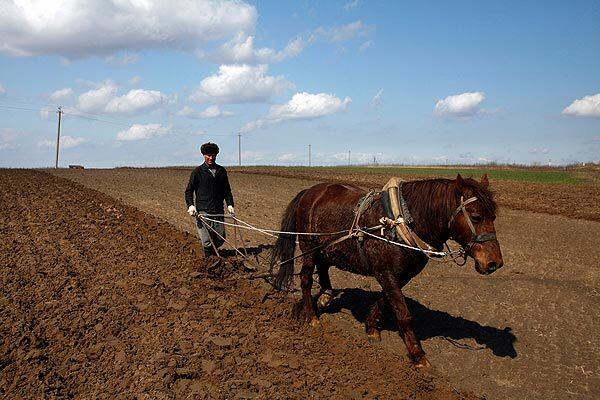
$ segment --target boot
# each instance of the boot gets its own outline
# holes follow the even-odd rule
[[[210,247],[204,247],[204,257],[206,258],[217,255],[212,247],[213,246],[208,246]]]

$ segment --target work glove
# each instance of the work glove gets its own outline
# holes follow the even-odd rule
[[[228,207],[227,205],[227,209],[230,215],[235,216],[235,211],[233,206],[229,205]]]
[[[190,216],[195,216],[197,213],[196,207],[194,205],[190,205],[187,211]]]

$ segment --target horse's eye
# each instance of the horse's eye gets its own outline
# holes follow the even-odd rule
[[[471,220],[475,223],[480,223],[483,219],[481,215],[475,214],[476,215],[471,214]]]

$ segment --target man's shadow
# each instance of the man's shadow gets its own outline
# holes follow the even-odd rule
[[[472,338],[479,344],[489,348],[495,356],[515,358],[517,354],[514,343],[517,339],[510,327],[500,329],[489,326],[483,326],[476,322],[459,317],[455,317],[443,311],[432,310],[415,300],[406,297],[409,310],[413,317],[413,326],[416,335],[421,341],[434,337],[443,337],[451,341],[467,338]],[[346,309],[350,310],[353,316],[361,323],[365,322],[372,306],[381,296],[380,292],[365,291],[361,289],[350,288],[341,290],[328,307],[322,311],[326,313],[335,313]],[[398,326],[388,306],[384,312],[383,329],[398,332]]]

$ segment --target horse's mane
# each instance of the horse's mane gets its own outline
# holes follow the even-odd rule
[[[439,232],[457,206],[457,195],[454,190],[454,180],[439,178],[429,179],[411,181],[403,183],[403,193],[412,214],[418,220],[424,231],[435,232]],[[472,193],[472,196],[476,196],[481,204],[486,217],[494,218],[496,214],[497,205],[490,190],[472,178],[463,178],[463,188]]]

